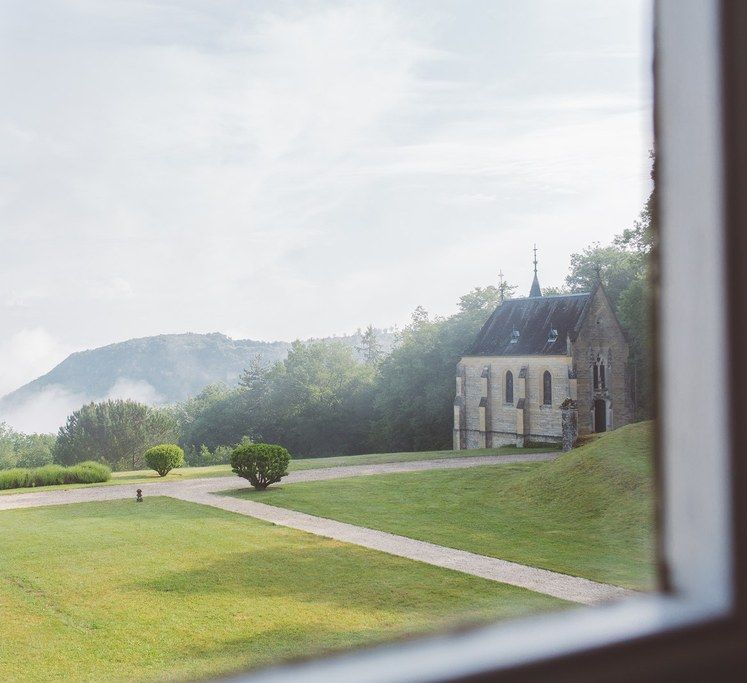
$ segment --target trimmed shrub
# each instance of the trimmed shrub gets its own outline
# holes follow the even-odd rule
[[[162,477],[169,473],[173,468],[177,468],[184,465],[184,452],[179,446],[172,444],[163,444],[152,447],[145,452],[145,460],[148,466],[155,471]]]
[[[0,489],[25,488],[67,484],[104,482],[111,478],[111,471],[109,467],[100,463],[89,461],[69,467],[53,464],[31,469],[17,468],[0,471]]]
[[[234,449],[231,458],[231,464],[233,472],[249,481],[256,490],[264,490],[271,484],[280,481],[283,476],[287,475],[287,470],[290,459],[290,453],[282,446],[276,445],[259,443],[259,444],[244,443]]]

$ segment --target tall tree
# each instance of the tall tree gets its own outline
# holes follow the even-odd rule
[[[16,466],[17,462],[17,458],[14,447],[14,431],[5,423],[0,422],[0,469],[8,469]]]
[[[268,369],[260,353],[253,356],[248,368],[243,371],[239,379],[239,386],[249,390],[258,391],[263,389],[266,383]]]
[[[512,298],[517,288],[516,286],[504,281],[497,287],[491,285],[484,287],[476,287],[466,294],[460,297],[458,303],[459,310],[463,312],[474,311],[488,311],[492,312],[502,301]]]
[[[244,387],[231,389],[221,384],[207,386],[201,393],[178,406],[174,414],[178,425],[180,445],[187,451],[194,450],[199,451],[203,445],[212,450],[221,446],[235,445],[245,436],[255,436],[256,432],[251,426],[255,392]]]
[[[566,278],[566,285],[571,292],[579,292],[590,291],[600,278],[613,305],[617,308],[623,291],[629,287],[633,281],[645,276],[646,270],[646,259],[639,254],[616,244],[605,246],[595,242],[580,252],[571,255],[570,272]]]
[[[369,325],[361,337],[360,345],[355,348],[362,356],[366,364],[371,365],[376,365],[381,359],[383,354],[381,344],[379,343],[376,331],[372,325]]]
[[[448,318],[424,319],[421,314],[414,315],[411,323],[402,330],[397,347],[381,363],[375,389],[375,421],[370,444],[376,451],[410,451],[451,448],[454,380],[456,365],[493,309],[491,300],[476,296],[471,297],[460,312]]]
[[[281,444],[298,455],[318,455],[361,452],[366,449],[371,417],[371,389],[374,377],[374,368],[357,361],[350,347],[340,342],[319,341],[306,344],[294,342],[286,359],[273,368],[267,396],[258,412],[256,425],[263,438]]]
[[[60,428],[54,450],[55,461],[67,465],[87,460],[107,462],[114,470],[139,469],[144,466],[144,453],[149,447],[168,441],[175,440],[176,422],[168,412],[152,408],[131,400],[109,400],[104,402],[87,404],[69,416],[64,426]]]

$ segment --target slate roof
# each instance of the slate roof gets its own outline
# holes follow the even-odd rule
[[[465,356],[476,356],[560,355],[567,353],[567,336],[575,340],[591,301],[592,293],[567,295],[543,296],[507,300],[498,307],[484,325],[472,346],[466,351]],[[557,338],[554,342],[549,340],[551,328],[557,331]],[[516,342],[512,344],[512,338],[516,338]]]

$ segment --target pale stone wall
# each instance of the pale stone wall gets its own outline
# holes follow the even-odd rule
[[[593,411],[595,398],[600,398],[607,403],[607,430],[613,429],[628,424],[634,420],[634,407],[631,400],[628,365],[629,348],[626,338],[615,317],[608,298],[600,286],[590,303],[590,309],[572,349],[573,361],[577,374],[577,394],[579,434],[584,435],[594,431]],[[593,365],[597,355],[605,361],[606,373],[606,390],[594,392],[593,381]]]
[[[529,441],[560,442],[562,438],[562,422],[560,406],[575,391],[575,380],[571,380],[569,370],[573,361],[570,356],[523,356],[519,357],[465,357],[460,361],[459,370],[463,378],[459,385],[464,406],[464,415],[459,416],[455,407],[455,444],[462,443],[461,448],[479,448],[486,444],[492,447],[517,444],[517,431]],[[543,372],[549,370],[552,377],[552,406],[543,406]],[[513,403],[505,404],[505,388],[506,373],[509,369],[513,373],[514,383]],[[464,437],[460,439],[458,420],[463,425]],[[524,398],[524,410],[517,410],[517,404]]]

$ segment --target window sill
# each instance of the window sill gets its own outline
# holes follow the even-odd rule
[[[345,654],[323,660],[284,666],[229,680],[262,683],[298,682],[303,683],[341,683],[354,680],[360,683],[374,682],[409,683],[426,680],[444,680],[502,671],[571,654],[578,654],[601,647],[607,647],[677,630],[727,615],[725,605],[714,605],[709,608],[680,597],[652,594],[601,607],[572,608],[555,613],[469,630],[462,633],[426,638]]]

